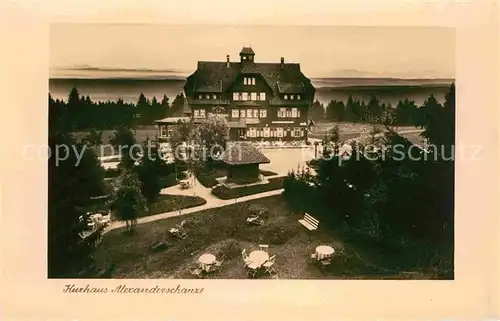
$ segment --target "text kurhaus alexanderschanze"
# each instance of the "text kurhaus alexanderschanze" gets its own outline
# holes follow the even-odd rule
[[[107,293],[126,294],[202,294],[205,288],[186,288],[179,285],[170,288],[166,287],[159,287],[158,285],[153,287],[127,287],[126,285],[122,284],[114,288],[100,287],[94,287],[87,285],[84,287],[78,287],[73,284],[69,284],[64,286],[63,292],[71,294],[80,294],[84,293],[93,294],[103,294]]]

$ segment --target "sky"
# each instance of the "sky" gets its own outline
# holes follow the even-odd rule
[[[58,69],[85,67],[101,68],[170,70],[177,75],[185,76],[195,71],[197,61],[224,61],[228,53],[233,61],[239,61],[239,52],[243,46],[251,46],[255,52],[255,62],[279,62],[282,56],[286,62],[299,62],[304,73],[310,78],[327,77],[388,77],[411,78],[455,78],[455,38],[453,29],[436,27],[372,27],[306,26],[177,25],[123,24],[82,24],[54,23],[50,31],[50,58],[51,76],[58,75]]]

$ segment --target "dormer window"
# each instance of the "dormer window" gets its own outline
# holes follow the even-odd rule
[[[293,100],[294,99],[294,95],[290,95],[290,99]]]
[[[300,94],[299,96],[298,94],[296,98],[298,99],[296,100],[298,100],[302,99],[301,98]]]
[[[243,84],[246,85],[255,85],[256,82],[255,77],[244,77],[243,80]]]
[[[210,95],[208,93],[205,97],[206,99],[210,99]]]
[[[284,99],[287,100],[288,100],[288,95],[284,95]]]
[[[203,99],[203,96],[200,94],[198,97],[198,99]]]
[[[217,95],[213,94],[212,97],[212,99],[217,99]]]

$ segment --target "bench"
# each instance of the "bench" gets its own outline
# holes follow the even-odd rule
[[[305,213],[303,219],[297,221],[309,230],[315,230],[318,228],[319,222],[319,221],[310,215],[306,213]]]

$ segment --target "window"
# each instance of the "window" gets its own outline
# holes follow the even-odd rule
[[[162,125],[160,127],[160,135],[161,137],[165,137],[167,134],[167,129],[166,127],[168,126]]]
[[[248,101],[248,93],[244,92],[242,94],[242,100],[246,101],[247,99]]]
[[[206,99],[210,99],[210,95],[208,94],[206,95],[205,96]]]
[[[276,137],[276,128],[271,128],[270,131],[270,137]]]
[[[251,79],[251,84],[254,85],[255,85],[256,81],[256,80],[253,76]]]
[[[267,93],[264,92],[260,93],[260,99],[261,101],[265,101],[266,99],[266,94]]]
[[[239,93],[235,92],[233,94],[233,99],[234,101],[238,101],[239,99]]]
[[[198,99],[203,99],[203,96],[200,94],[198,97]]]
[[[256,128],[250,128],[248,129],[247,130],[247,137],[256,137],[257,133],[256,132]]]
[[[288,100],[288,95],[284,95],[284,99],[287,100]]]
[[[294,95],[290,95],[290,99],[293,100],[294,99]]]
[[[244,85],[245,85],[249,84],[247,83],[248,79],[247,77],[244,77],[243,80]]]
[[[256,101],[257,99],[257,93],[252,92],[251,95],[251,99],[252,101]]]
[[[232,109],[232,117],[235,118],[239,118],[239,110],[237,109]]]
[[[300,94],[299,96],[298,94],[296,97],[297,100],[300,100],[301,98]]]
[[[277,137],[283,137],[283,128],[279,127],[277,129]]]
[[[246,114],[247,112],[247,118],[252,118],[252,109],[247,109]]]
[[[278,111],[278,118],[282,118],[286,117],[286,108],[279,108]]]
[[[260,109],[260,118],[266,118],[267,116],[267,110],[265,109]]]
[[[264,128],[264,137],[269,137],[270,135],[270,128],[266,128],[268,127]]]
[[[205,118],[205,110],[203,109],[195,109],[194,112],[194,117],[197,118]]]
[[[241,109],[240,112],[240,118],[245,118],[246,116],[245,109]]]
[[[297,108],[292,108],[291,113],[291,117],[296,118],[297,116]]]
[[[256,128],[256,137],[260,137],[264,136],[262,134],[262,129],[260,128]]]
[[[300,109],[297,109],[297,118],[301,117],[300,116]]]
[[[293,137],[301,137],[301,132],[302,132],[301,128],[294,128],[293,133],[292,131]]]
[[[259,110],[258,109],[254,109],[253,112],[253,116],[254,118],[258,118],[259,116]]]
[[[291,109],[286,109],[286,118],[291,118],[292,117],[292,113]]]

